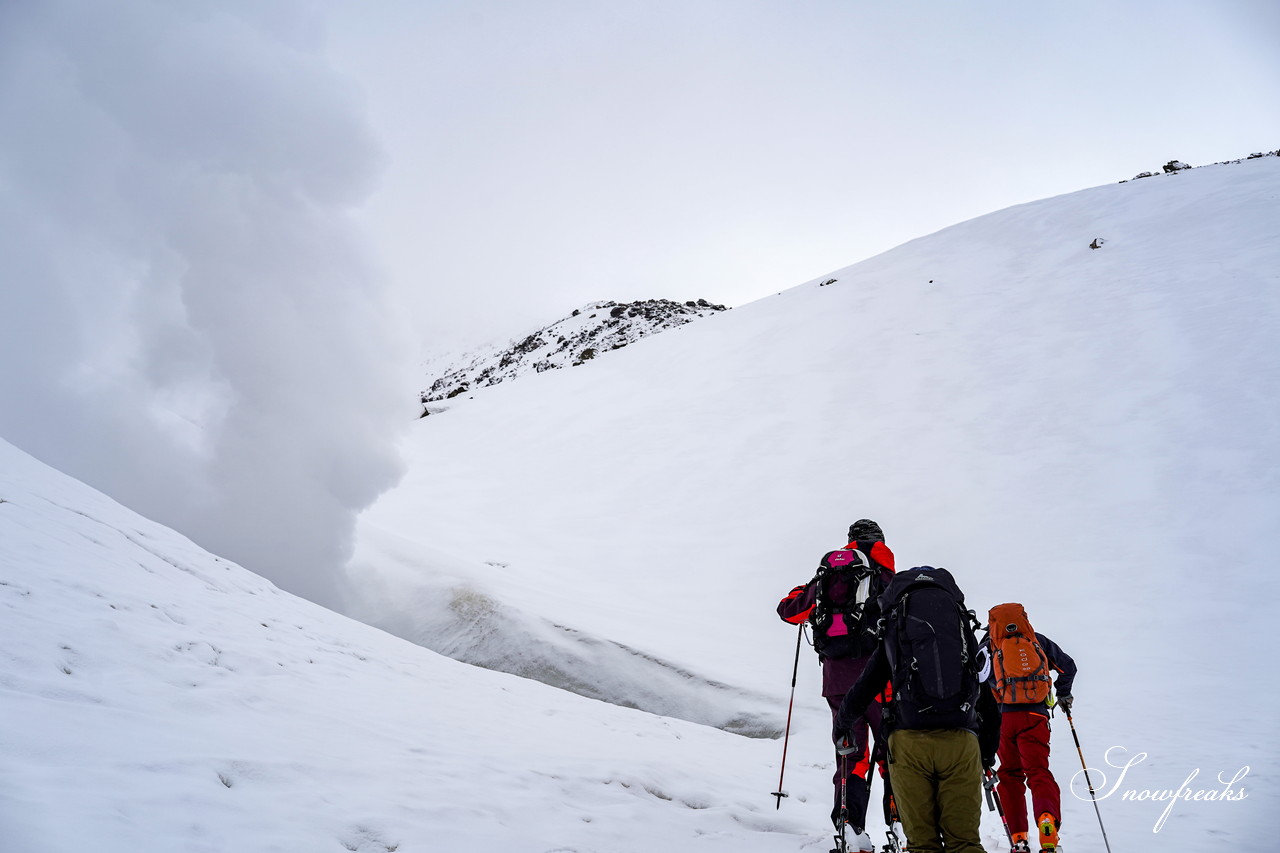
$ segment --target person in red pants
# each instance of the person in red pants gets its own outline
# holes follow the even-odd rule
[[[1049,711],[1055,686],[1058,694],[1056,702],[1069,712],[1072,700],[1072,687],[1077,665],[1055,642],[1032,629],[1022,604],[1012,603],[994,606],[989,612],[988,633],[982,652],[988,656],[983,679],[991,688],[1001,708],[1001,736],[998,752],[997,791],[1010,833],[1013,853],[1031,853],[1026,795],[1029,788],[1040,851],[1047,853],[1057,850],[1061,823],[1061,791],[1049,768],[1050,742]],[[1056,686],[1052,675],[1056,671]]]

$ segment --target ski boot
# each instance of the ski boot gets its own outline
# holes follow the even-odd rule
[[[841,822],[837,827],[836,833],[834,836],[834,846],[828,853],[849,853],[849,847],[846,839],[846,835],[848,828],[848,824]]]
[[[846,825],[846,831],[835,836],[836,847],[829,853],[874,853],[875,849],[870,837],[865,831],[852,825]]]
[[[1012,840],[1011,853],[1031,853],[1027,837],[1027,833],[1013,833]]]
[[[1057,822],[1051,813],[1044,812],[1039,817],[1037,824],[1039,832],[1040,853],[1054,853],[1058,848],[1058,841]]]
[[[886,831],[886,837],[888,841],[881,849],[881,853],[906,853],[903,843],[903,836],[896,831],[896,827],[900,827],[900,823],[895,822],[893,826]]]

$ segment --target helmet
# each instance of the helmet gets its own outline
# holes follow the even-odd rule
[[[852,524],[848,531],[848,541],[868,542],[875,541],[884,542],[884,536],[880,526],[875,521],[868,519],[860,519]]]

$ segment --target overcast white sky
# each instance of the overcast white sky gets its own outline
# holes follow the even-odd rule
[[[0,435],[58,468],[291,589],[329,604],[339,593],[324,582],[348,558],[356,514],[399,478],[398,438],[415,415],[420,350],[513,336],[593,299],[705,298],[735,306],[823,274],[939,228],[1010,205],[1126,178],[1176,157],[1196,165],[1280,147],[1280,5],[1271,0],[885,3],[777,0],[183,0],[0,0]]]
[[[327,48],[333,65],[359,82],[390,165],[366,210],[383,262],[419,310],[422,333],[513,334],[594,298],[704,297],[734,305],[780,290],[956,222],[1014,204],[1130,177],[1176,158],[1198,165],[1280,146],[1280,5],[1269,0],[1078,0],[1074,2],[856,2],[852,0],[586,0],[404,2],[331,4]]]

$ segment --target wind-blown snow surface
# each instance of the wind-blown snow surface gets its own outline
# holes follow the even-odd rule
[[[461,664],[301,600],[0,442],[0,658],[0,848],[8,853],[257,853],[654,850],[787,851],[806,843],[797,814],[775,813],[769,791],[776,745],[590,700],[538,683]]]
[[[998,212],[951,228],[726,315],[638,343],[589,368],[544,374],[503,385],[419,424],[407,448],[412,473],[362,517],[353,576],[368,592],[361,614],[403,636],[494,667],[516,654],[516,669],[569,667],[615,701],[646,706],[644,678],[622,658],[579,653],[589,644],[612,643],[687,674],[684,693],[668,693],[666,712],[720,726],[746,707],[761,732],[782,726],[796,635],[772,611],[859,516],[881,520],[901,565],[946,565],[980,613],[1002,601],[1024,601],[1035,625],[1078,661],[1076,721],[1089,762],[1145,752],[1101,805],[1114,849],[1216,850],[1255,842],[1263,806],[1276,795],[1275,664],[1264,651],[1277,594],[1274,543],[1280,512],[1280,358],[1280,159],[1266,158],[1083,191]],[[787,771],[810,799],[783,806],[820,830],[826,809],[828,720],[811,651],[804,650],[793,748],[805,757]],[[1217,789],[1247,764],[1244,800],[1177,802],[1153,836],[1166,802],[1121,798],[1125,791],[1176,789],[1196,770],[1190,788]],[[1063,843],[1076,852],[1103,849],[1092,807],[1067,793]],[[1080,764],[1064,721],[1056,726],[1054,767],[1065,787]],[[999,826],[987,824],[990,849],[998,849]],[[1093,779],[1105,794],[1119,774]],[[474,600],[488,617],[476,633]]]

